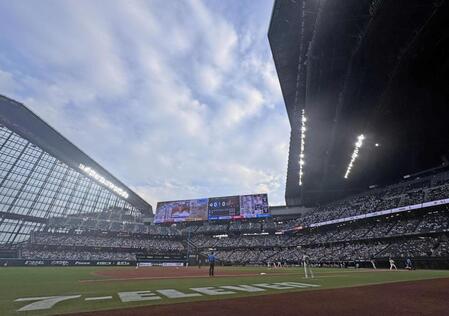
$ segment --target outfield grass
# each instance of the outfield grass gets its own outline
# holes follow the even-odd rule
[[[165,298],[153,301],[132,302],[124,303],[118,297],[117,292],[170,289],[193,293],[189,288],[200,287],[214,287],[228,285],[247,285],[259,283],[292,282],[300,282],[319,285],[321,287],[303,289],[281,290],[267,289],[262,295],[286,292],[335,288],[384,283],[449,277],[449,271],[426,270],[390,272],[390,271],[374,272],[362,269],[358,270],[342,269],[315,269],[315,279],[304,279],[300,268],[288,268],[276,270],[277,275],[270,275],[268,268],[242,268],[230,267],[226,269],[248,272],[268,272],[266,275],[207,278],[194,278],[120,281],[96,282],[83,283],[79,280],[103,279],[93,273],[104,268],[92,267],[32,267],[14,268],[10,267],[0,269],[0,315],[48,315],[73,312],[122,308],[155,304],[170,304],[182,302],[223,299],[262,294],[258,293],[239,292],[234,294],[171,299]],[[32,312],[18,312],[16,310],[32,302],[13,302],[18,298],[37,297],[63,295],[76,295],[81,294],[81,298],[69,300],[56,304],[52,309]],[[112,300],[100,301],[84,301],[88,297],[98,297],[101,296],[112,296]],[[131,269],[118,267],[115,269]]]

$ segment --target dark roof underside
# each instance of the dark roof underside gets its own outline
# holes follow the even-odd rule
[[[268,35],[292,128],[286,191],[287,204],[300,204],[313,205],[365,190],[371,185],[384,185],[399,180],[404,175],[447,164],[449,153],[449,88],[449,10],[447,1],[409,0],[371,1],[363,0],[327,1],[307,0],[303,1],[277,0],[275,5]],[[308,127],[306,142],[303,187],[298,185],[299,130],[298,111],[303,108],[307,111]],[[366,139],[348,179],[343,179],[357,137],[364,133]]]

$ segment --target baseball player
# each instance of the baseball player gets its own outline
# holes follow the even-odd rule
[[[397,270],[397,268],[395,264],[395,262],[391,257],[389,260],[390,266],[390,270]]]
[[[305,275],[305,278],[308,278],[310,273],[311,278],[314,278],[314,275],[312,270],[310,266],[310,257],[308,255],[304,254],[303,257],[303,263]]]
[[[405,262],[405,267],[407,270],[411,270],[413,269],[413,265],[411,260],[408,256]]]

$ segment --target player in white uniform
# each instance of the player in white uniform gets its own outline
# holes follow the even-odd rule
[[[397,270],[397,268],[395,264],[395,262],[391,257],[389,260],[390,266],[390,270]]]
[[[303,263],[305,275],[305,278],[308,278],[310,273],[311,278],[314,278],[314,275],[312,270],[310,266],[310,258],[305,253],[303,256]]]

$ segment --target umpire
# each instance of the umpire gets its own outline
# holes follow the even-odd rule
[[[212,252],[208,255],[209,267],[209,276],[214,276],[214,269],[216,258],[213,252]]]

